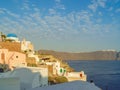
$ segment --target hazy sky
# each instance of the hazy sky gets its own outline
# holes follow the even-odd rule
[[[34,45],[36,50],[41,49],[45,49],[61,51],[79,52],[90,51],[102,50],[109,49],[114,49],[119,51],[120,49],[120,0],[0,0],[0,31],[1,31],[6,34],[11,33],[15,33],[21,39],[26,38],[26,39],[31,41]]]

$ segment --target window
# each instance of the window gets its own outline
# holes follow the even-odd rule
[[[18,56],[15,57],[18,58]]]

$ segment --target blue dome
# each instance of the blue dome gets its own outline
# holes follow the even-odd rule
[[[8,37],[16,37],[17,39],[17,35],[13,33],[11,33],[6,36]]]

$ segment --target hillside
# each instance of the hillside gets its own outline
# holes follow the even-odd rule
[[[120,52],[112,51],[99,51],[91,52],[77,53],[62,52],[58,52],[50,50],[39,50],[38,52],[41,54],[50,54],[60,59],[65,60],[120,60]]]

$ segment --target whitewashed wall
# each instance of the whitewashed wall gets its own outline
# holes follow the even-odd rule
[[[29,69],[33,72],[39,72],[40,76],[40,86],[47,86],[48,84],[48,68],[35,67],[26,67]]]
[[[20,82],[18,78],[0,78],[0,90],[20,90]]]
[[[20,90],[30,90],[28,89],[42,86],[47,86],[48,84],[48,69],[46,68],[30,67],[22,68],[18,67],[20,68],[16,68],[15,70],[5,73],[0,73],[0,78],[9,78],[10,77],[14,78],[15,77],[19,78],[20,82]],[[8,89],[11,90],[15,90],[13,89]],[[1,88],[0,90],[2,90]],[[17,88],[16,90],[18,90]]]

